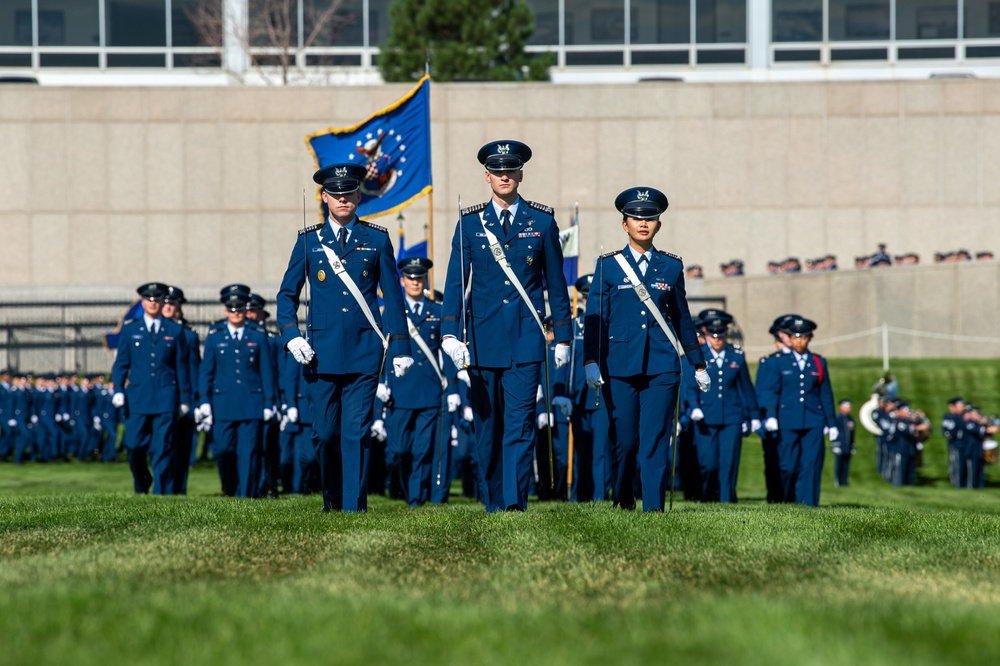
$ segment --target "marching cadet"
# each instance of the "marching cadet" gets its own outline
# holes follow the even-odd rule
[[[182,328],[187,353],[186,360],[189,374],[192,379],[192,403],[198,405],[198,382],[200,362],[200,338],[183,317],[182,305],[187,302],[182,289],[169,284],[164,300],[163,309],[163,317],[179,324]],[[186,494],[188,475],[197,441],[198,434],[195,427],[193,414],[189,413],[180,416],[176,419],[173,428],[176,468],[174,472],[174,494]]]
[[[694,440],[700,474],[700,501],[719,501],[723,503],[733,503],[737,501],[736,489],[743,436],[759,429],[757,400],[743,353],[727,343],[727,336],[732,317],[725,312],[717,312],[703,323],[707,342],[702,351],[706,360],[711,383],[708,392],[698,391],[693,383],[686,385],[688,414],[694,425]]]
[[[445,410],[442,401],[446,399],[449,411],[454,412],[461,401],[454,386],[444,397],[450,381],[441,363],[440,348],[441,305],[424,297],[428,273],[434,262],[424,257],[411,257],[398,261],[407,314],[407,325],[415,364],[404,377],[398,378],[387,372],[383,382],[377,388],[377,397],[388,405],[386,423],[387,436],[386,453],[386,472],[396,477],[389,485],[401,488],[408,506],[415,507],[430,501],[432,487],[442,483],[442,467],[445,463],[440,454],[450,448],[443,421]],[[438,469],[433,468],[436,455],[439,461]]]
[[[14,433],[13,426],[8,424],[12,388],[10,371],[7,368],[0,371],[0,461],[6,462],[14,448]]]
[[[585,317],[585,374],[590,388],[602,390],[614,435],[615,465],[613,500],[616,507],[632,510],[636,505],[633,484],[638,469],[642,481],[642,511],[663,511],[667,487],[675,413],[682,370],[681,359],[687,356],[696,370],[695,377],[701,391],[708,390],[710,380],[691,320],[685,293],[683,261],[678,256],[655,249],[652,241],[662,225],[659,217],[668,207],[667,197],[653,187],[634,187],[621,192],[614,202],[629,240],[625,248],[599,257]]]
[[[70,421],[77,447],[76,453],[79,461],[83,462],[91,459],[97,451],[95,421],[96,413],[96,394],[92,389],[90,375],[81,375],[78,380],[72,404]],[[99,418],[96,424],[99,426]]]
[[[33,398],[34,408],[33,421],[36,425],[36,434],[35,441],[38,450],[34,457],[35,461],[48,462],[56,460],[59,454],[58,445],[58,425],[55,416],[60,413],[60,395],[54,375],[49,372],[39,376],[36,380]]]
[[[314,421],[304,377],[305,367],[293,359],[291,355],[282,351],[279,355],[279,380],[283,403],[282,408],[285,414],[281,431],[282,459],[291,458],[290,483],[282,489],[285,493],[310,494],[320,488],[318,465],[312,425]]]
[[[282,452],[280,446],[280,425],[281,417],[280,404],[271,405],[272,413],[271,419],[265,422],[263,435],[264,461],[261,478],[261,495],[273,498],[277,497],[280,482],[287,479],[281,476],[282,462]],[[270,392],[280,403],[280,385],[278,367],[278,357],[281,345],[276,335],[265,327],[270,314],[266,309],[266,300],[258,294],[249,292],[246,309],[246,325],[257,328],[265,335],[267,342],[267,350],[271,357],[271,363],[274,370],[275,384]],[[290,471],[290,458],[285,461],[285,469]]]
[[[830,436],[831,449],[834,456],[834,483],[837,487],[849,485],[850,466],[851,460],[855,452],[855,421],[851,415],[852,405],[851,400],[843,399],[838,404],[838,414],[836,418],[836,437]]]
[[[766,490],[766,499],[768,503],[781,503],[786,501],[782,482],[778,450],[779,438],[776,427],[772,430],[762,427],[755,431],[760,435],[762,444]],[[768,384],[767,375],[778,367],[774,364],[766,365],[767,361],[791,352],[789,335],[782,327],[795,315],[781,315],[774,320],[769,330],[774,339],[775,351],[759,360],[755,384],[758,405],[762,406],[764,402],[760,389]],[[759,414],[760,421],[766,421],[762,408]]]
[[[485,169],[484,177],[492,192],[491,200],[462,210],[453,239],[443,303],[442,349],[460,370],[468,367],[478,463],[486,512],[525,511],[530,487],[532,456],[534,445],[536,387],[542,382],[542,366],[547,356],[543,323],[546,290],[556,339],[555,366],[560,367],[569,361],[571,337],[569,296],[562,267],[563,260],[553,208],[521,198],[518,192],[524,165],[532,156],[530,148],[522,142],[506,140],[485,144],[476,156]]]
[[[568,396],[571,401],[570,412],[572,421],[574,481],[571,500],[581,502],[602,501],[607,499],[611,484],[612,455],[607,410],[599,398],[599,392],[591,388],[586,382],[584,342],[584,317],[582,313],[573,319],[573,343],[568,374]],[[579,306],[585,310],[594,274],[588,274],[579,278],[574,285],[579,297]]]
[[[452,362],[444,363],[444,355],[439,350],[438,357],[440,366],[448,381],[447,397],[445,403],[447,410],[442,415],[442,425],[437,435],[438,439],[435,443],[432,470],[435,479],[431,485],[430,502],[434,504],[443,504],[448,502],[452,480],[456,477],[454,458],[458,451],[458,439],[457,424],[462,420],[463,406],[468,405],[468,388],[470,381],[467,369],[457,371]],[[443,303],[443,292],[434,289],[432,298],[437,305]],[[432,296],[431,291],[428,287],[424,292],[425,303]],[[440,340],[440,326],[437,339]]]
[[[293,249],[277,297],[277,320],[282,341],[297,362],[307,366],[305,376],[312,406],[318,446],[325,511],[363,512],[367,510],[369,448],[376,389],[388,352],[396,378],[404,376],[413,362],[397,268],[387,230],[359,219],[355,213],[361,200],[360,185],[367,175],[364,167],[354,164],[335,164],[316,171],[312,179],[323,186],[321,197],[330,212],[326,222],[301,231]],[[305,335],[299,330],[299,295],[308,278],[310,300]],[[385,303],[384,315],[379,313],[378,292],[380,285]],[[388,334],[382,332],[383,315]]]
[[[173,494],[175,467],[172,430],[175,414],[186,415],[189,411],[192,389],[183,330],[179,324],[162,317],[162,308],[168,288],[164,283],[152,282],[136,288],[143,307],[143,316],[123,322],[112,372],[113,381],[117,391],[112,398],[113,405],[125,409],[125,444],[129,452],[129,463],[136,493],[148,493],[151,485],[154,494]],[[152,464],[152,475],[147,465],[147,456]]]
[[[114,386],[110,383],[105,384],[105,378],[103,374],[97,374],[95,378],[94,389],[97,395],[95,406],[95,416],[100,422],[99,448],[102,462],[107,463],[115,462],[118,451],[118,426],[121,421],[120,410],[111,403],[114,392]]]
[[[941,431],[947,442],[948,450],[948,464],[949,480],[953,486],[960,488],[961,458],[962,436],[964,432],[963,416],[966,410],[966,406],[963,399],[959,397],[954,397],[948,401],[947,407],[948,411],[941,420]]]
[[[14,442],[13,459],[14,464],[22,464],[26,455],[36,455],[35,445],[33,437],[32,408],[33,393],[29,379],[26,375],[16,374],[12,379],[12,386],[6,416],[6,426],[12,430]]]
[[[826,359],[807,350],[817,324],[805,318],[796,316],[784,324],[790,340],[792,352],[767,360],[771,369],[763,379],[758,373],[759,396],[766,416],[765,429],[779,433],[778,452],[785,502],[795,502],[809,506],[818,506],[825,446],[823,440],[825,426],[832,440],[838,438],[832,389]]]
[[[258,328],[245,325],[247,294],[236,292],[223,297],[227,322],[224,327],[214,327],[206,338],[204,357],[201,363],[199,390],[202,403],[197,410],[196,420],[210,424],[214,432],[215,454],[223,495],[247,498],[262,497],[261,479],[263,460],[263,424],[273,416],[275,373],[266,337]]]
[[[960,450],[959,488],[965,488],[972,489],[982,487],[984,480],[983,444],[989,435],[993,435],[998,431],[998,427],[989,422],[975,405],[968,405],[963,418],[963,429],[962,444]]]

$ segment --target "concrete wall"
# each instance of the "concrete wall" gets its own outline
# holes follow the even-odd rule
[[[721,261],[742,257],[751,276],[740,280],[706,280],[705,289],[736,290],[747,302],[766,297],[768,306],[745,313],[749,329],[781,310],[802,309],[822,296],[821,334],[836,334],[827,321],[859,318],[867,328],[880,318],[856,310],[860,302],[879,308],[917,296],[947,277],[968,272],[950,267],[896,268],[875,280],[849,269],[853,258],[887,241],[890,252],[917,251],[927,263],[936,250],[1000,248],[1000,80],[934,80],[913,82],[704,84],[656,83],[610,86],[570,86],[503,84],[439,84],[432,88],[434,258],[444,267],[460,194],[464,206],[487,199],[488,191],[474,154],[483,142],[516,137],[532,146],[535,156],[526,168],[523,195],[554,206],[563,225],[579,201],[584,266],[598,253],[625,245],[613,199],[625,187],[643,183],[664,189],[672,203],[656,245],[704,265],[712,277]],[[195,296],[210,295],[227,282],[247,282],[266,295],[275,292],[302,216],[302,190],[313,196],[313,162],[303,137],[322,128],[351,126],[405,94],[410,85],[336,88],[88,89],[2,86],[0,96],[0,299],[129,295],[133,286],[152,278],[178,283]],[[803,258],[835,252],[844,270],[833,276],[763,277],[766,261],[792,255]],[[407,240],[419,241],[430,215],[426,198],[405,211]],[[975,268],[977,296],[995,305],[995,264]],[[962,309],[937,324],[964,331],[985,323]],[[946,304],[915,304],[907,320],[915,324]],[[957,309],[966,293],[960,280],[945,301]],[[882,300],[857,300],[878,289],[886,289]],[[374,220],[394,229],[394,217]]]

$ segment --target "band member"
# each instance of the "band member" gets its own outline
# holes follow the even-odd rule
[[[585,317],[585,371],[589,386],[602,389],[614,435],[615,465],[613,500],[616,506],[632,510],[637,504],[632,484],[639,469],[643,511],[663,511],[670,466],[670,446],[682,369],[681,360],[685,354],[696,369],[695,376],[699,388],[706,391],[711,381],[692,325],[685,293],[683,263],[680,257],[654,248],[653,241],[662,225],[660,217],[669,204],[666,195],[651,187],[633,187],[619,194],[614,205],[622,215],[622,228],[629,237],[626,247],[598,258]]]

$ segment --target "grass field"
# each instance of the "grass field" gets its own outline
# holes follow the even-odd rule
[[[745,439],[738,506],[702,505],[676,500],[673,513],[652,515],[614,511],[609,505],[532,504],[526,514],[486,515],[478,505],[453,496],[451,506],[414,509],[374,497],[367,515],[321,514],[318,497],[249,501],[220,498],[213,467],[196,468],[188,497],[133,496],[126,465],[0,465],[0,664],[434,663],[439,664],[721,663],[734,664],[987,664],[1000,659],[1000,486],[996,467],[988,470],[989,487],[981,491],[958,491],[947,487],[941,438],[931,438],[918,487],[893,489],[874,474],[871,438],[861,436],[850,487],[833,489],[828,468],[819,509],[764,504],[759,439]],[[992,412],[999,403],[997,363],[935,361],[898,365],[903,394],[938,419],[947,396],[962,392]],[[861,401],[879,371],[868,361],[841,361],[830,365],[837,394]]]

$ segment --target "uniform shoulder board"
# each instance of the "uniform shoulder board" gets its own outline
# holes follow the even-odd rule
[[[769,356],[765,356],[760,358],[758,363],[761,364],[765,363],[769,358],[772,358]]]
[[[388,234],[387,228],[374,224],[364,220],[359,220],[362,224],[372,229]]]
[[[461,210],[460,215],[463,216],[478,213],[485,209],[489,202],[484,202],[479,204],[465,208]]]
[[[662,254],[671,257],[679,261],[682,261],[682,258],[679,256],[670,252],[665,251],[661,250],[657,250]]]
[[[546,213],[553,216],[555,212],[553,208],[544,204],[532,201],[525,200],[529,207],[539,210]]]
[[[609,258],[620,253],[622,251],[620,250],[616,250],[603,254],[600,258],[602,259]]]
[[[138,320],[136,319],[138,318],[131,318],[129,319],[128,319],[123,322],[123,326],[126,325],[128,325]]]
[[[323,222],[309,227],[298,230],[298,235],[303,235],[315,231],[319,229],[323,226]]]

